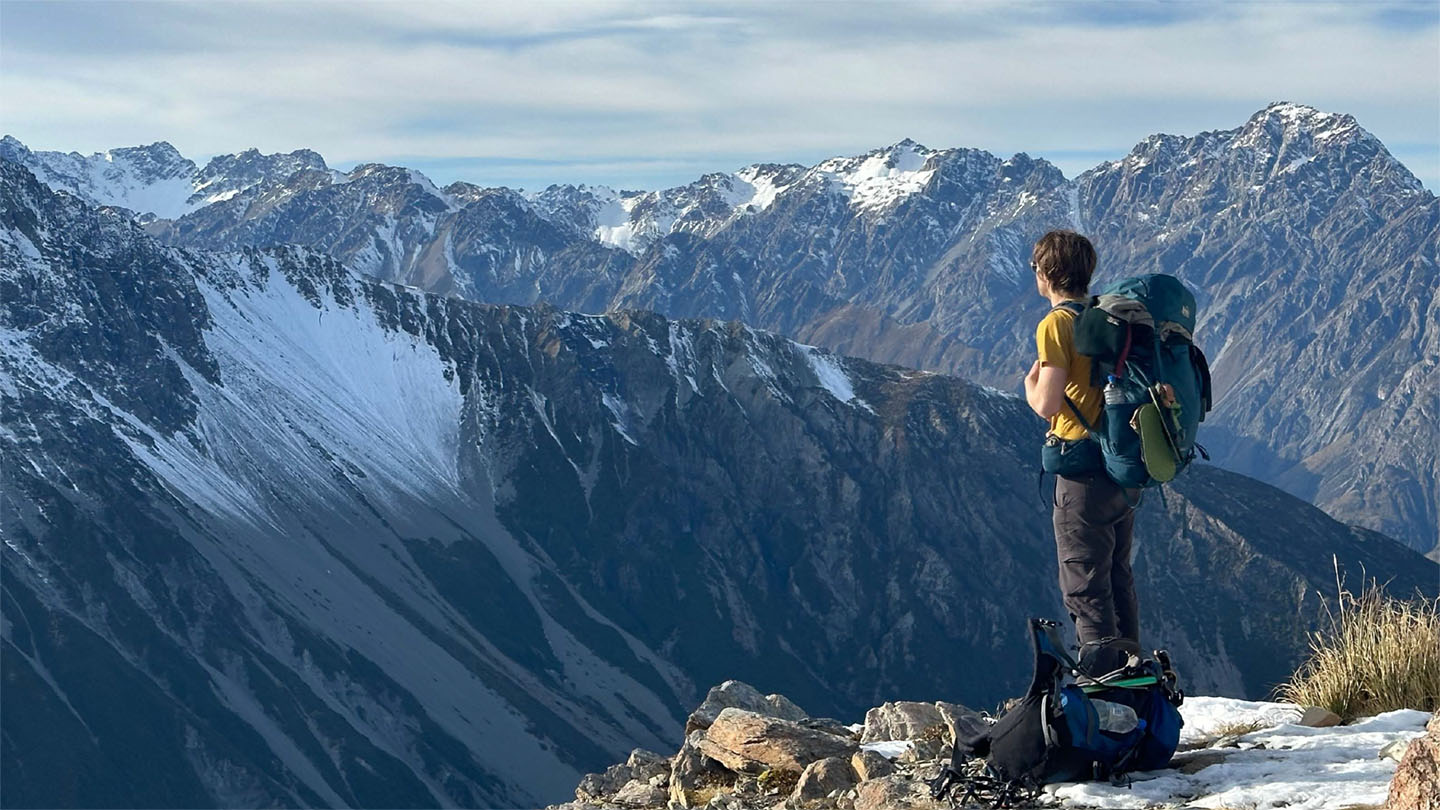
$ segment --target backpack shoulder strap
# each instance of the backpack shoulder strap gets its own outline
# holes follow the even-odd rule
[[[1052,313],[1058,310],[1068,311],[1078,318],[1087,308],[1087,304],[1079,301],[1067,300],[1054,305],[1050,311]],[[1077,405],[1068,395],[1064,395],[1064,402],[1074,415],[1081,426],[1085,428],[1087,432],[1093,435],[1096,430],[1083,415]]]
[[[1087,306],[1084,302],[1067,300],[1059,303],[1052,307],[1051,312],[1062,309],[1068,311],[1077,316],[1081,315]]]
[[[1081,412],[1076,403],[1067,394],[1063,394],[1064,401],[1082,427],[1093,437],[1096,432],[1096,428],[1091,425]]]

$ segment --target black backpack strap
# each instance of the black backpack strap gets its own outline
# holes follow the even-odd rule
[[[1092,435],[1096,434],[1096,429],[1083,415],[1074,401],[1066,393],[1064,401],[1081,425]],[[1069,311],[1078,318],[1083,313],[1087,306],[1084,302],[1066,300],[1053,306],[1051,312],[1058,310]]]
[[[1091,436],[1095,435],[1096,430],[1083,415],[1074,401],[1066,394],[1062,394],[1064,401],[1081,425]]]

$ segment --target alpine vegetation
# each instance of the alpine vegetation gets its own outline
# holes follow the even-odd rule
[[[1296,675],[1277,690],[1282,699],[1296,704],[1324,707],[1345,720],[1405,708],[1429,712],[1440,710],[1440,601],[1428,598],[1399,598],[1372,581],[1358,595],[1341,586],[1320,630],[1312,631],[1309,655]]]

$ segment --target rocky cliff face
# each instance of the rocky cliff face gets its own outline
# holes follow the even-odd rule
[[[841,357],[733,322],[677,321],[642,311],[584,317],[547,307],[487,306],[361,277],[325,256],[294,247],[205,254],[150,239],[125,213],[50,192],[19,165],[0,160],[0,303],[3,492],[4,804],[245,805],[294,804],[519,806],[560,798],[583,772],[676,737],[697,685],[739,676],[787,692],[822,714],[843,715],[902,696],[989,705],[1015,691],[1029,665],[1020,633],[1029,614],[1060,615],[1047,515],[1033,493],[1034,420],[1019,400],[957,379]],[[1436,566],[1374,533],[1344,526],[1277,489],[1204,467],[1142,511],[1137,564],[1148,639],[1173,649],[1198,690],[1257,696],[1291,670],[1318,607],[1314,592],[1333,588],[1332,554],[1344,569],[1435,592]]]
[[[1273,105],[1238,129],[1184,138],[1156,136],[1141,144],[1125,160],[1091,170],[1076,181],[1082,215],[1115,273],[1171,272],[1196,289],[1202,314],[1197,330],[1212,359],[1219,399],[1207,434],[1221,464],[1270,480],[1348,520],[1376,528],[1424,551],[1440,544],[1440,455],[1434,415],[1440,408],[1440,203],[1352,118],[1294,105]]]
[[[1224,466],[1274,483],[1348,521],[1380,530],[1423,552],[1440,548],[1440,436],[1435,431],[1440,273],[1440,202],[1350,117],[1280,102],[1233,130],[1149,137],[1124,158],[1067,181],[1051,164],[1019,154],[1006,161],[973,149],[931,150],[909,140],[859,156],[827,160],[815,166],[763,165],[705,176],[685,187],[645,192],[559,185],[531,195],[458,183],[441,190],[413,170],[367,165],[347,176],[328,171],[313,153],[219,157],[194,175],[195,194],[151,230],[176,244],[214,249],[294,243],[323,250],[365,274],[492,303],[549,303],[586,313],[639,307],[672,316],[734,319],[842,353],[960,375],[1008,389],[1028,363],[1032,325],[1042,312],[1027,267],[1029,246],[1050,227],[1075,227],[1094,237],[1103,258],[1097,282],[1143,272],[1173,272],[1196,288],[1202,308],[1199,341],[1211,354],[1220,398],[1204,437]],[[99,195],[70,157],[29,152],[11,139],[5,148],[54,184],[103,202],[137,207],[126,194]]]

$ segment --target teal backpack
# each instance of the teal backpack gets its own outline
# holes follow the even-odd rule
[[[1066,403],[1099,444],[1106,474],[1118,484],[1133,488],[1154,487],[1172,480],[1199,454],[1208,460],[1208,452],[1195,440],[1199,425],[1212,406],[1210,373],[1203,352],[1192,342],[1197,310],[1194,296],[1177,277],[1163,274],[1150,274],[1116,281],[1087,303],[1061,304],[1076,314],[1074,336],[1076,352],[1091,358],[1092,384],[1102,389],[1106,398],[1100,426],[1091,426],[1067,396]]]

